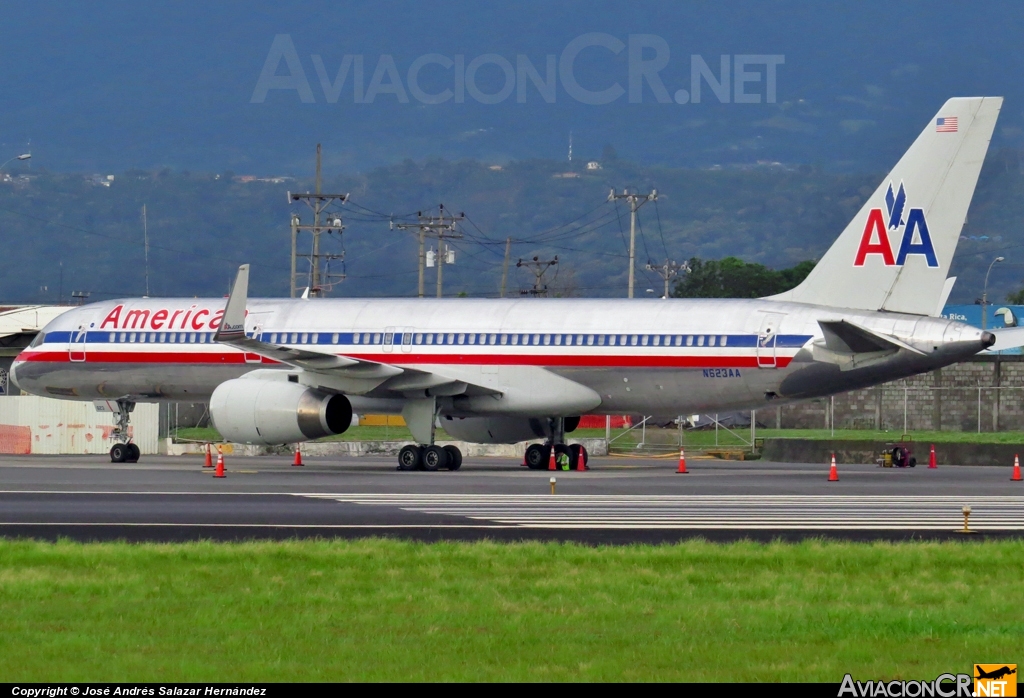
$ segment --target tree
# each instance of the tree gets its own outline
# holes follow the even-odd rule
[[[1014,305],[1024,305],[1024,288],[1020,289],[1007,295],[1006,299],[1007,303]]]
[[[791,268],[776,271],[757,263],[747,263],[735,257],[727,257],[720,260],[704,260],[694,257],[689,261],[690,271],[676,283],[672,295],[676,297],[693,298],[757,298],[781,293],[798,285],[815,266],[815,262],[810,260],[802,262]]]

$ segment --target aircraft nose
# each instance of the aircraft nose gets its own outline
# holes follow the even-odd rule
[[[17,381],[17,372],[18,364],[16,361],[12,366],[9,372],[9,380],[11,385],[19,392],[22,390],[20,386]]]
[[[996,336],[992,333],[984,330],[981,334],[981,342],[984,346],[986,348],[990,347],[994,345],[996,341]]]

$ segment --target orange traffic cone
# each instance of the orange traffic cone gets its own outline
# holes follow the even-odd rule
[[[582,472],[587,470],[586,462],[587,456],[585,448],[580,444],[579,451],[577,457],[577,462],[576,471]]]
[[[555,448],[553,444],[550,448],[549,464],[548,471],[556,471],[557,467],[556,463]]]
[[[1015,457],[1013,472],[1011,477],[1011,481],[1021,481],[1022,479],[1020,467],[1019,458],[1016,454]]]
[[[206,452],[205,457],[204,468],[209,468],[213,467],[212,457],[211,450],[211,445],[208,443],[206,446]]]
[[[293,461],[292,466],[302,466],[304,465],[302,461],[300,447],[297,443],[295,447],[295,452]]]
[[[831,482],[839,481],[839,479],[837,471],[835,455],[832,454],[830,471],[829,474],[828,481]]]
[[[937,467],[936,457],[934,444],[932,444],[930,449],[929,462],[928,469],[936,469]]]
[[[688,472],[687,470],[684,451],[681,447],[680,451],[679,462],[677,474],[685,474]]]
[[[216,463],[216,467],[214,475],[215,478],[225,478],[225,470],[223,454],[221,445],[218,445],[218,455]]]

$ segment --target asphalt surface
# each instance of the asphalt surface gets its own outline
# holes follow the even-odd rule
[[[871,465],[842,465],[839,482],[827,482],[828,466],[689,459],[689,474],[676,474],[676,460],[593,458],[589,473],[530,471],[509,459],[467,458],[460,472],[396,472],[394,458],[308,459],[305,467],[292,467],[287,457],[228,458],[227,478],[216,480],[198,457],[145,457],[139,464],[113,464],[101,456],[4,456],[0,458],[0,536],[50,539],[150,541],[280,539],[299,537],[342,537],[387,536],[426,540],[570,540],[591,543],[665,542],[701,536],[710,540],[832,538],[859,540],[966,539],[1024,536],[1024,483],[1010,482],[1011,467],[945,466],[938,468],[884,469]],[[971,506],[971,536],[961,535],[964,505]],[[550,495],[550,477],[556,477],[556,495]]]

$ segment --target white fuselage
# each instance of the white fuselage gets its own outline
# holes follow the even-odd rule
[[[503,390],[552,374],[586,387],[600,398],[587,412],[673,415],[763,407],[768,402],[826,395],[912,375],[965,359],[984,348],[981,330],[942,318],[830,308],[806,304],[763,300],[411,299],[249,299],[245,332],[270,343],[391,365]],[[67,399],[128,399],[138,401],[207,401],[218,384],[257,369],[295,369],[212,341],[225,305],[224,299],[137,299],[95,303],[67,312],[50,323],[38,340],[17,358],[12,374],[18,386],[31,393]],[[901,339],[923,351],[902,351],[867,368],[841,371],[836,365],[813,360],[810,344],[823,336],[817,321],[844,320]],[[358,410],[399,411],[406,391],[385,381],[358,396]],[[528,400],[512,411],[537,416],[558,412],[547,400],[531,408]],[[441,409],[470,415],[487,411],[478,403],[456,401]]]

